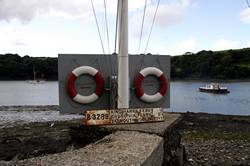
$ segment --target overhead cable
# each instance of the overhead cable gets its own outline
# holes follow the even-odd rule
[[[146,53],[148,46],[151,35],[155,21],[156,17],[160,2],[160,0],[158,0],[157,6],[155,11],[153,19],[150,30],[146,45],[144,53],[146,54]]]
[[[107,37],[108,51],[109,55],[110,54],[110,50],[109,39],[109,31],[108,27],[107,14],[107,9],[106,0],[104,0],[104,5],[105,13],[105,17],[106,31]]]
[[[104,55],[105,53],[105,52],[102,38],[100,32],[100,30],[97,18],[94,6],[93,1],[94,0],[91,0],[91,2],[93,13],[94,15],[97,28],[100,40],[103,52]]]
[[[143,31],[145,16],[147,4],[147,0],[145,0],[144,8],[142,21],[140,35],[139,44],[137,54],[139,54],[140,50],[141,43]]]

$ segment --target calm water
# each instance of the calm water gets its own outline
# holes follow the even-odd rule
[[[229,114],[246,115],[250,115],[250,82],[224,83],[223,85],[227,86],[232,93],[225,95],[220,95],[205,93],[198,92],[197,88],[206,84],[206,82],[177,81],[175,82],[171,82],[171,108],[166,111],[183,112],[189,111],[196,112],[203,112],[212,113]],[[24,81],[0,81],[0,105],[58,105],[58,82],[47,82],[43,84],[30,84]]]
[[[171,108],[167,111],[182,112],[190,111],[195,112],[220,113],[221,114],[244,115],[250,115],[250,82],[225,83],[221,84],[225,86],[230,90],[230,94],[220,94],[202,93],[198,91],[198,87],[203,86],[209,82],[191,82],[187,81],[185,82],[171,82]]]
[[[43,84],[31,84],[25,81],[0,81],[0,105],[57,105],[59,104],[58,93],[58,82],[54,81],[49,81]]]

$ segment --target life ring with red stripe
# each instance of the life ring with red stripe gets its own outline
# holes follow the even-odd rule
[[[162,99],[165,95],[167,91],[168,85],[168,83],[166,77],[165,77],[163,72],[159,69],[155,67],[148,67],[143,69],[136,75],[136,77],[134,82],[135,86],[135,90],[136,96],[142,100],[142,101],[150,103],[156,102]],[[152,95],[146,94],[143,89],[142,86],[142,81],[145,80],[143,79],[149,75],[153,75],[159,78],[160,83],[160,87],[158,92]]]
[[[104,88],[104,80],[100,72],[96,69],[92,67],[88,66],[82,66],[75,68],[69,75],[67,82],[67,90],[70,97],[75,101],[82,104],[87,104],[91,103],[95,101],[102,95]],[[95,92],[90,95],[86,96],[84,96],[80,94],[76,91],[75,84],[76,79],[81,75],[83,75],[84,74],[88,74],[94,77],[96,82],[96,87]]]

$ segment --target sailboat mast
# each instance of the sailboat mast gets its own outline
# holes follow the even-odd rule
[[[129,66],[128,47],[128,0],[118,0],[119,6],[118,5],[119,11],[119,23],[119,34],[118,36],[119,40],[118,44],[119,48],[118,55],[118,108],[129,108]]]
[[[34,65],[33,67],[33,79],[35,82],[36,78],[36,73]]]

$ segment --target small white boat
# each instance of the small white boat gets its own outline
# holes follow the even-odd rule
[[[47,81],[43,80],[29,80],[28,82],[31,84],[43,84]]]
[[[204,87],[200,87],[199,90],[201,92],[203,92],[216,93],[221,94],[230,93],[230,91],[226,88],[228,87],[224,87],[222,86],[218,83],[209,83],[211,84],[208,84]]]
[[[35,71],[35,67],[33,67],[33,80],[29,80],[28,83],[33,84],[42,84],[46,82],[44,79],[39,79],[38,80],[36,76],[37,72]],[[42,73],[42,78],[43,78],[43,74]]]

